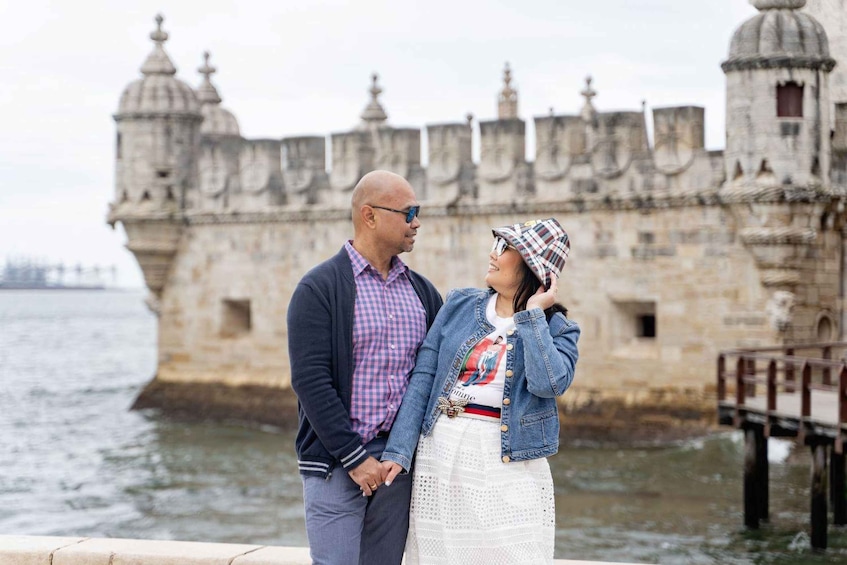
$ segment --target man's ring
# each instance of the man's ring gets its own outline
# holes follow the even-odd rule
[[[377,489],[377,485],[375,484],[373,485],[369,485],[369,487],[371,490],[375,490]]]

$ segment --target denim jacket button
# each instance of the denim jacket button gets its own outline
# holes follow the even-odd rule
[[[502,460],[504,463],[508,463],[510,460],[509,456],[504,456],[503,455]]]
[[[508,350],[512,350],[513,348],[513,344],[508,344],[506,348]]]
[[[507,370],[505,374],[506,377],[512,377],[514,373],[513,372],[512,370]]]
[[[508,425],[504,425],[506,424],[502,425],[501,426],[500,428],[502,432],[507,432],[509,428],[508,429]]]
[[[503,398],[503,405],[508,406],[511,402],[509,398],[505,398],[504,400]]]

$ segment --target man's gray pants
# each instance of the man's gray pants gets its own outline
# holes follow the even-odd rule
[[[306,527],[313,565],[401,565],[408,530],[411,489],[411,474],[398,475],[390,486],[381,485],[371,497],[364,497],[359,487],[350,477],[346,470],[339,465],[332,469],[331,476],[327,479],[303,475]],[[379,459],[386,444],[386,438],[376,438],[365,446],[369,454]]]

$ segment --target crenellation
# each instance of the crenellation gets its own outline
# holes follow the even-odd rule
[[[324,198],[329,187],[329,178],[326,172],[326,139],[319,136],[302,136],[296,137],[283,138],[281,142],[281,167],[287,206],[302,207],[318,204]]]
[[[472,137],[471,116],[466,123],[431,124],[427,126],[428,153],[428,166],[426,171],[427,187],[424,195],[426,201],[439,204],[453,203],[460,198],[476,199],[477,195],[473,179],[477,176],[472,156]]]
[[[525,122],[517,118],[511,119],[480,121],[480,159],[477,171],[479,190],[478,198],[487,202],[508,203],[533,193],[534,189],[530,178],[526,176],[528,165],[525,158]],[[518,179],[520,173],[524,174],[524,185],[519,188]]]

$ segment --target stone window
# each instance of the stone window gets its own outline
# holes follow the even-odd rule
[[[784,84],[777,85],[777,117],[803,117],[803,87],[795,82],[791,81]]]
[[[605,338],[612,356],[619,359],[659,359],[661,354],[660,342],[658,336],[657,302],[633,296],[629,297],[612,297],[612,306],[606,327]]]
[[[222,302],[222,313],[220,333],[222,337],[237,337],[249,333],[252,327],[251,316],[251,305],[250,300],[242,299],[224,299]]]
[[[656,338],[656,318],[655,314],[643,314],[637,316],[637,337],[642,338]]]

